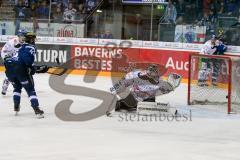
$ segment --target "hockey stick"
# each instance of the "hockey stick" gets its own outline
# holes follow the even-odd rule
[[[48,66],[48,70],[47,73],[50,74],[60,76],[66,73],[68,70],[67,68],[63,67],[59,60],[59,58],[56,58],[57,66]]]

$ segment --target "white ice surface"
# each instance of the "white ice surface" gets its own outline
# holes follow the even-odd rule
[[[22,97],[20,116],[14,116],[12,100],[12,88],[11,86],[6,96],[0,96],[0,160],[177,160],[240,160],[240,115],[228,115],[225,113],[207,109],[191,108],[186,105],[187,100],[187,87],[183,84],[173,93],[158,98],[159,101],[165,102],[169,101],[171,105],[175,106],[179,109],[181,113],[189,113],[189,109],[192,109],[192,121],[182,122],[156,121],[130,121],[120,122],[121,118],[117,117],[110,118],[105,116],[100,118],[85,122],[65,122],[60,120],[55,116],[54,109],[56,104],[61,100],[68,98],[75,100],[70,111],[77,113],[89,110],[93,108],[101,102],[97,100],[84,97],[65,95],[56,92],[51,89],[48,84],[48,80],[49,76],[45,74],[35,76],[36,89],[39,97],[40,105],[45,111],[46,119],[36,119],[31,108],[25,92]],[[67,78],[66,84],[87,86],[103,90],[107,90],[111,85],[110,79],[105,77],[99,77],[95,83],[89,84],[84,83],[81,76],[74,75]],[[0,80],[3,80],[4,74],[0,72]]]

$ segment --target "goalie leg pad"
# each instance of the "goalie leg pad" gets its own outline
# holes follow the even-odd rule
[[[136,110],[137,106],[138,101],[137,103],[137,101],[132,94],[129,94],[127,97],[118,101],[117,100],[115,111],[119,111],[123,109],[125,110],[132,111]]]
[[[171,114],[176,115],[177,113],[177,109],[175,107],[171,107],[169,103],[150,102],[139,102],[137,106],[137,113],[141,115],[154,115]]]

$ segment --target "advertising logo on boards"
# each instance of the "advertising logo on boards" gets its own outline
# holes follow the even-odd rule
[[[57,37],[77,37],[77,28],[75,26],[71,25],[67,25],[63,27],[62,27],[57,30]]]

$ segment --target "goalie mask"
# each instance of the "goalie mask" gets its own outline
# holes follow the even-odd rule
[[[156,79],[154,80],[158,80],[160,76],[159,75],[159,71],[158,66],[154,64],[150,64],[147,69],[147,75],[151,78]]]

